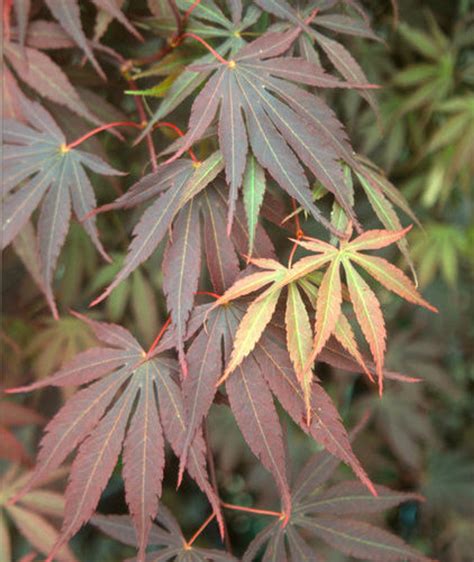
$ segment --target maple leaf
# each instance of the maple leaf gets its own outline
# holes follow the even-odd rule
[[[174,162],[171,166],[160,166],[157,171],[146,176],[133,185],[127,192],[113,203],[101,208],[107,210],[133,207],[148,200],[156,195],[160,196],[146,210],[132,232],[133,239],[121,270],[109,286],[91,305],[97,304],[107,297],[116,286],[127,277],[137,267],[150,256],[167,233],[177,213],[198,194],[216,177],[223,167],[222,157],[219,152],[215,152],[203,162],[195,165],[191,159],[185,159]]]
[[[186,32],[195,34],[204,39],[215,39],[221,42],[214,49],[222,56],[232,55],[240,49],[246,42],[244,38],[246,30],[255,24],[262,12],[255,5],[251,4],[247,7],[244,17],[241,17],[241,7],[237,11],[237,17],[229,20],[226,16],[214,2],[202,2],[193,6],[193,10],[186,24]],[[142,134],[139,138],[143,138],[156,122],[162,119],[176,108],[202,85],[212,72],[212,69],[200,71],[195,71],[191,68],[186,68],[173,82]],[[176,31],[176,20],[168,5],[165,5],[166,14],[155,13],[150,5],[150,10],[158,19],[151,23],[152,28],[164,33],[168,36],[171,29]],[[197,64],[206,64],[214,61],[213,54],[207,54],[193,61]],[[181,9],[189,9],[194,3],[186,0],[178,2]]]
[[[52,291],[53,276],[59,255],[68,231],[72,208],[77,217],[81,218],[95,207],[95,196],[84,167],[101,174],[112,175],[121,174],[95,155],[76,149],[68,149],[64,135],[48,112],[35,102],[22,103],[22,108],[31,126],[8,120],[4,121],[4,138],[6,142],[3,153],[4,176],[3,189],[3,202],[4,220],[2,226],[2,248],[6,247],[20,231],[41,202],[41,209],[38,221],[38,242],[42,271],[42,284],[49,305],[55,315],[58,315]],[[104,259],[109,259],[99,240],[94,217],[83,222],[84,228]],[[9,192],[18,186],[18,189],[8,196]]]
[[[312,423],[307,424],[305,416],[305,400],[281,333],[276,332],[272,325],[266,329],[252,353],[239,364],[232,376],[225,382],[229,403],[241,431],[250,448],[272,474],[279,488],[286,514],[291,510],[285,473],[282,468],[285,464],[279,423],[271,397],[271,392],[277,398],[283,407],[300,427],[339,458],[349,465],[368,488],[374,490],[371,482],[352,451],[347,434],[332,401],[319,384],[313,385],[310,407]],[[191,442],[211,407],[217,390],[216,384],[225,364],[229,364],[236,329],[245,314],[245,307],[237,303],[230,303],[223,307],[213,307],[207,306],[190,319],[188,337],[192,337],[199,324],[205,322],[204,329],[199,332],[188,349],[187,358],[189,372],[187,378],[183,380],[183,391],[187,420],[187,446]],[[181,458],[181,472],[186,464],[186,446]],[[329,354],[328,362],[335,362]],[[222,344],[226,353],[222,355]]]
[[[384,446],[388,445],[392,452],[402,465],[417,472],[423,466],[425,449],[435,447],[437,439],[433,425],[428,415],[426,395],[422,392],[424,385],[406,386],[407,385],[391,385],[380,399],[376,400],[364,399],[360,401],[360,407],[369,407],[373,412],[374,423],[377,430],[383,437]]]
[[[59,534],[57,530],[49,521],[51,517],[60,518],[64,515],[65,505],[63,496],[57,492],[49,490],[44,486],[64,478],[67,472],[63,469],[52,471],[37,482],[37,486],[26,494],[13,506],[10,500],[32,475],[28,472],[22,471],[15,466],[11,466],[2,476],[0,483],[2,492],[0,500],[0,515],[5,515],[11,520],[22,536],[38,551],[46,556],[57,541]],[[0,520],[0,534],[2,538],[0,546],[0,554],[2,562],[13,562],[9,536],[3,517]],[[56,560],[63,562],[76,562],[76,559],[68,546],[64,544],[56,555]]]
[[[230,302],[270,285],[248,308],[235,334],[233,349],[223,375],[218,382],[224,382],[231,374],[254,349],[261,336],[270,322],[276,309],[280,295],[284,287],[288,285],[288,301],[286,311],[286,321],[288,337],[288,348],[299,380],[304,391],[308,414],[310,409],[310,393],[311,379],[302,375],[307,371],[303,368],[302,358],[304,353],[308,354],[310,350],[308,343],[312,338],[311,330],[305,309],[301,310],[294,303],[303,304],[297,288],[292,286],[291,279],[295,268],[287,269],[275,260],[265,259],[253,259],[252,263],[264,269],[264,271],[251,274],[240,279],[221,296],[215,303],[214,307],[226,305]],[[322,257],[321,266],[326,262],[328,258]]]
[[[341,312],[342,296],[342,289],[339,266],[344,268],[349,294],[357,320],[370,347],[376,365],[380,390],[382,390],[386,332],[380,305],[374,293],[352,264],[357,264],[386,288],[408,301],[436,312],[438,311],[421,297],[412,283],[404,273],[383,258],[362,254],[361,251],[373,250],[383,248],[401,239],[412,227],[399,231],[377,230],[368,231],[349,242],[342,241],[339,250],[319,240],[297,241],[300,246],[329,258],[330,264],[319,286],[316,313],[315,342],[308,363],[311,364],[333,332]]]
[[[385,326],[379,303],[374,293],[351,263],[359,265],[384,286],[404,299],[433,311],[437,311],[420,296],[414,286],[405,274],[382,258],[362,254],[361,251],[383,248],[403,237],[409,229],[399,231],[374,230],[366,232],[350,242],[342,241],[339,248],[320,240],[312,239],[294,241],[301,246],[318,254],[303,258],[287,269],[274,260],[252,260],[253,264],[265,270],[241,278],[216,301],[215,306],[220,306],[270,285],[267,289],[256,298],[249,307],[236,333],[233,351],[220,382],[224,381],[252,351],[274,314],[280,294],[284,287],[288,287],[288,295],[286,319],[288,348],[299,380],[304,392],[308,417],[310,413],[312,365],[332,334],[368,373],[358,348],[352,328],[341,310],[343,294],[352,302],[357,320],[368,343],[375,361],[380,390],[382,386],[385,348]],[[315,287],[310,282],[302,286],[316,305],[316,318],[314,340],[310,354],[309,340],[311,332],[298,288],[291,285],[302,282],[324,266],[328,266],[320,282],[314,301]],[[344,268],[348,288],[344,292],[340,276],[340,267]]]
[[[196,336],[188,350],[187,359],[189,370],[188,377],[183,380],[183,392],[186,415],[187,434],[183,453],[181,457],[180,474],[187,462],[187,451],[209,410],[213,402],[217,389],[216,384],[222,371],[223,363],[230,353],[235,330],[238,321],[242,316],[242,311],[238,308],[230,306],[225,309],[217,308],[210,311],[208,305],[204,314],[198,314],[195,320],[191,317],[190,324],[195,331],[205,322],[203,329]],[[249,357],[238,369],[233,378],[229,380],[226,386],[228,400],[239,427],[249,447],[273,476],[281,494],[284,511],[288,513],[291,509],[286,472],[285,452],[281,428],[270,390],[261,372],[258,364],[253,357]]]
[[[233,206],[243,179],[249,142],[257,160],[279,184],[320,222],[332,231],[336,230],[322,215],[313,202],[308,180],[301,164],[306,165],[315,176],[337,199],[354,222],[355,218],[351,205],[347,199],[342,170],[339,160],[347,150],[341,148],[341,135],[338,123],[322,101],[293,83],[323,88],[346,87],[358,87],[356,83],[343,82],[325,73],[323,69],[300,58],[279,56],[290,48],[300,31],[296,29],[285,33],[270,32],[241,48],[230,61],[204,66],[217,69],[193,103],[187,135],[179,141],[179,149],[170,161],[177,158],[195,142],[201,138],[212,123],[220,107],[218,127],[219,146],[224,158],[227,182],[229,186],[229,225],[233,215]]]
[[[61,0],[45,0],[48,7],[51,12],[68,34],[84,52],[100,76],[105,80],[105,75],[94,55],[91,46],[84,33],[81,21],[80,14],[79,3],[75,0],[69,0],[65,2]],[[140,34],[124,15],[113,0],[92,0],[97,8],[104,10],[126,27],[129,32],[139,39],[143,40]]]
[[[263,375],[272,391],[283,407],[304,432],[312,436],[315,441],[321,444],[330,452],[349,466],[371,493],[375,493],[373,485],[352,450],[347,433],[343,425],[335,405],[318,381],[314,382],[310,389],[309,412],[305,390],[301,388],[282,336],[277,333],[271,326],[258,343],[254,353]],[[331,358],[327,361],[331,364]]]
[[[105,298],[143,262],[150,256],[161,241],[171,231],[167,244],[163,261],[164,290],[175,329],[176,345],[184,375],[187,371],[184,355],[184,338],[188,318],[192,308],[201,270],[201,246],[205,247],[206,263],[214,289],[220,293],[230,286],[240,272],[239,255],[245,254],[250,243],[244,220],[244,211],[241,203],[237,201],[234,237],[228,238],[225,227],[226,201],[222,182],[214,180],[223,167],[222,156],[218,151],[198,166],[188,159],[179,160],[169,165],[161,165],[157,172],[144,177],[114,202],[101,208],[105,210],[134,207],[158,195],[157,199],[144,213],[133,231],[134,238],[122,268],[108,287],[92,304],[97,304]],[[273,246],[261,225],[255,225],[253,245],[255,256],[274,256]],[[201,241],[201,223],[203,232]]]
[[[241,2],[237,2],[231,8],[231,18],[213,1],[207,1],[196,3],[192,0],[177,0],[177,7],[186,12],[191,8],[186,20],[186,32],[194,33],[205,39],[215,39],[223,41],[226,49],[236,51],[246,42],[242,33],[256,22],[261,14],[260,8],[251,4],[244,10]],[[161,34],[168,36],[171,31],[177,32],[176,17],[169,5],[165,5],[158,11],[152,7],[153,2],[150,2],[150,10],[155,17],[149,22],[151,28]]]
[[[178,456],[182,454],[186,429],[181,391],[174,378],[176,363],[159,354],[165,349],[161,344],[150,356],[127,330],[117,325],[87,320],[99,340],[109,346],[92,348],[78,355],[55,374],[44,380],[8,392],[24,392],[48,386],[89,385],[75,394],[46,426],[33,476],[17,497],[21,497],[46,474],[57,468],[73,450],[78,449],[66,493],[66,509],[60,537],[49,556],[49,561],[65,541],[69,540],[92,515],[116,464],[123,447],[125,495],[135,527],[139,546],[139,559],[143,559],[152,520],[157,512],[162,483],[164,464],[164,435]],[[197,432],[189,451],[188,472],[207,495],[220,522],[221,518],[219,504],[206,475],[205,444],[201,433]]]
[[[402,225],[394,208],[396,206],[409,216],[411,220],[419,226],[421,226],[419,221],[407,202],[399,190],[393,186],[377,167],[371,162],[359,156],[358,155],[355,173],[363,189],[374,212],[385,228],[389,230],[402,230]],[[417,278],[410,254],[406,238],[402,238],[396,242],[400,250],[410,266],[414,278]]]
[[[390,560],[417,560],[427,562],[428,559],[393,534],[360,520],[359,516],[379,512],[397,506],[405,501],[422,500],[418,494],[395,492],[384,486],[376,486],[377,496],[370,494],[360,483],[352,481],[343,481],[328,487],[327,483],[337,468],[339,461],[327,452],[323,451],[313,456],[302,469],[292,489],[292,497],[293,511],[285,527],[279,520],[261,531],[249,546],[243,558],[243,562],[252,562],[265,545],[265,559],[284,560],[296,562],[321,560],[307,541],[308,537],[322,540],[333,548],[342,551],[345,555],[365,560],[383,561]],[[357,515],[358,519],[350,519],[350,515]]]
[[[288,300],[286,318],[289,351],[307,396],[309,395],[309,385],[302,380],[303,368],[302,355],[309,352],[308,343],[309,335],[305,311],[295,306],[295,302],[303,304],[297,288],[292,286],[292,281],[301,274],[301,265],[306,263],[303,259],[299,264],[291,268],[286,268],[275,260],[267,259],[253,259],[252,263],[265,270],[254,273],[241,278],[218,299],[214,306],[221,306],[270,285],[248,308],[235,336],[233,351],[220,382],[224,381],[247,356],[252,352],[260,337],[271,320],[276,309],[279,297],[284,287],[288,285]],[[324,256],[320,261],[321,267],[330,259]],[[316,264],[311,261],[311,267],[316,268]],[[298,330],[297,334],[292,332]]]
[[[5,42],[4,53],[6,60],[21,80],[31,88],[42,96],[65,107],[91,122],[97,124],[102,124],[94,113],[89,110],[80,97],[67,76],[57,64],[43,51],[48,49],[67,48],[74,46],[69,36],[63,32],[62,28],[52,22],[38,20],[29,25],[25,41],[27,45],[13,41]],[[5,83],[5,97],[13,100],[3,108],[7,117],[20,118],[22,113],[20,104],[14,99],[19,88],[7,65],[4,66],[7,76]],[[16,112],[12,114],[9,110],[9,104],[18,106]],[[12,37],[16,37],[15,32]]]
[[[318,14],[311,22],[307,23],[307,17],[313,8],[309,7],[300,12],[285,0],[255,0],[262,9],[303,29],[305,33],[300,36],[298,46],[302,57],[321,67],[320,57],[314,46],[315,43],[327,57],[334,68],[348,81],[368,85],[368,81],[362,68],[342,43],[321,33],[321,28],[350,35],[357,35],[376,40],[379,40],[368,24],[368,17],[358,3],[348,0],[344,3],[357,10],[362,18],[337,14],[319,14],[331,8],[333,4],[318,6]],[[361,94],[375,111],[378,115],[378,106],[375,97],[369,92],[362,90]]]
[[[237,562],[236,558],[222,550],[200,548],[188,543],[184,537],[178,523],[166,506],[160,505],[157,517],[157,524],[152,525],[149,537],[149,546],[153,548],[147,555],[146,562],[169,562],[173,561],[192,562]],[[106,516],[96,515],[92,520],[93,524],[108,536],[126,545],[137,546],[132,526],[127,516]]]

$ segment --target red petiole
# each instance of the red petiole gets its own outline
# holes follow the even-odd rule
[[[223,508],[237,511],[241,511],[259,515],[263,515],[272,516],[280,518],[284,518],[286,514],[279,512],[269,510],[259,509],[241,506],[226,503],[222,502],[221,504]]]
[[[198,291],[194,294],[199,295],[203,295],[210,296],[216,299],[218,299],[221,297],[217,293],[205,291]]]
[[[120,126],[135,127],[133,128],[141,129],[143,128],[141,124],[135,122],[129,121],[118,121],[105,124],[90,131],[81,137],[70,143],[64,146],[62,149],[65,152],[70,150],[76,147],[96,134],[105,130]]]
[[[162,327],[160,331],[155,339],[147,352],[146,356],[149,357],[152,353],[159,343],[170,324],[171,322],[171,316],[169,316],[165,323]]]
[[[181,42],[185,38],[190,38],[194,39],[199,42],[220,62],[227,65],[231,64],[234,61],[228,61],[221,56],[218,52],[203,39],[196,34],[189,32],[181,34],[177,41]]]
[[[199,528],[189,541],[187,541],[185,545],[185,549],[188,550],[192,547],[192,545],[195,541],[201,534],[212,521],[215,517],[215,513],[212,513],[206,520]]]
[[[74,141],[62,147],[61,151],[66,152],[78,146],[99,132],[120,126],[132,127],[138,129],[143,129],[144,124],[142,124],[130,121],[118,121],[105,124],[90,131]],[[165,127],[169,128],[176,132],[181,137],[185,135],[180,128],[174,124],[169,122],[159,122],[154,125],[154,129]],[[188,152],[193,162],[199,162],[199,161],[192,149],[189,149]],[[85,220],[91,216],[87,216],[81,220]],[[94,211],[93,214],[97,214]]]
[[[175,124],[168,122],[159,122],[154,125],[154,128],[167,127],[173,130],[181,137],[185,136],[184,135],[183,131],[177,126]],[[188,152],[193,162],[199,162],[199,161],[192,149],[189,149]]]

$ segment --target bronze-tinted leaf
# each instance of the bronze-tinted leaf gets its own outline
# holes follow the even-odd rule
[[[104,174],[121,174],[98,157],[78,149],[67,149],[64,135],[50,115],[38,104],[26,100],[21,103],[22,110],[31,126],[14,121],[5,121],[5,144],[3,156],[6,182],[4,188],[6,194],[18,187],[18,189],[4,199],[4,220],[2,226],[2,241],[3,247],[9,244],[27,222],[36,208],[41,205],[38,223],[38,244],[41,266],[42,288],[46,295],[50,307],[56,316],[57,312],[52,290],[54,273],[59,255],[69,228],[71,207],[79,219],[95,206],[95,197],[89,180],[84,170],[84,166],[96,172]],[[98,250],[105,259],[109,259],[99,240],[94,217],[84,222],[84,227]]]

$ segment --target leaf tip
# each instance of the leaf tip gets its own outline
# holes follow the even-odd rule
[[[109,295],[109,291],[108,290],[104,291],[104,292],[91,302],[89,303],[88,308],[92,308],[94,307],[100,303]]]
[[[25,387],[13,387],[11,388],[3,389],[3,393],[8,394],[15,394],[23,392],[23,390],[21,390]]]

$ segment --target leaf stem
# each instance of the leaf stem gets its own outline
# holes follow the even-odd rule
[[[169,316],[165,323],[163,325],[160,331],[153,342],[146,354],[147,358],[150,356],[160,341],[169,326],[171,322],[171,316]]]
[[[202,44],[217,60],[223,64],[229,65],[231,61],[228,61],[225,59],[212,47],[202,38],[195,34],[190,32],[183,33],[178,39],[180,43],[184,38],[191,38],[196,40]]]
[[[235,505],[222,502],[222,507],[232,510],[246,512],[259,515],[263,515],[272,516],[280,518],[284,518],[286,514],[279,512],[269,510],[259,509]]]
[[[175,124],[168,122],[159,122],[154,125],[154,128],[167,127],[173,130],[181,137],[185,136],[184,135],[183,131],[177,126]],[[188,152],[191,158],[195,163],[199,162],[199,160],[192,149],[190,148]]]
[[[140,66],[152,63],[158,61],[162,59],[173,50],[174,46],[168,43],[163,46],[159,51],[151,55],[139,58],[131,59],[125,62],[122,66],[122,71],[130,69],[135,65]]]
[[[218,299],[221,297],[217,293],[205,291],[199,291],[195,292],[195,295],[203,295],[210,296],[216,299]]]
[[[124,126],[133,127],[139,129],[144,128],[138,123],[130,121],[117,121],[115,122],[107,123],[90,131],[84,135],[72,142],[62,147],[62,151],[66,152],[76,147],[81,144],[88,139],[96,134],[105,130],[119,126]]]
[[[192,545],[195,541],[205,529],[214,518],[215,517],[215,513],[213,512],[199,528],[196,532],[191,538],[190,540],[185,543],[185,549],[188,550],[192,547]]]

